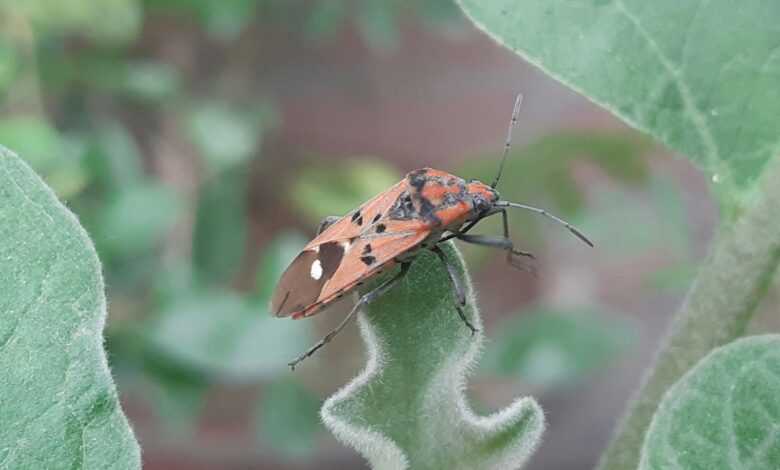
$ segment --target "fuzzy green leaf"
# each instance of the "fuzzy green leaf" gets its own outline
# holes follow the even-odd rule
[[[780,52],[778,48],[780,3],[770,1],[748,0],[735,4],[728,0],[685,2],[676,1],[608,0],[579,1],[561,0],[457,0],[468,16],[491,36],[565,84],[587,96],[633,126],[647,132],[706,168],[725,191],[749,188],[769,159],[780,151],[780,122],[776,117],[780,102]]]
[[[780,344],[780,334],[745,338],[713,351],[667,392],[650,426],[643,449],[640,470],[679,468],[697,470],[722,468],[753,470],[780,469]]]
[[[67,469],[129,469],[140,468],[139,448],[121,410],[103,350],[102,333],[106,316],[106,304],[99,262],[91,242],[75,218],[33,172],[13,154],[0,147],[0,311],[0,461],[0,468],[17,469]]]
[[[543,412],[532,398],[518,399],[508,407],[487,417],[476,416],[471,410],[464,395],[466,372],[473,368],[483,340],[482,333],[471,335],[456,313],[453,293],[445,268],[435,255],[425,251],[416,259],[404,280],[370,306],[359,317],[361,331],[369,352],[368,366],[352,382],[326,401],[321,411],[324,422],[339,439],[355,448],[369,460],[374,469],[518,469],[529,458],[538,444],[544,428]],[[470,283],[460,256],[450,243],[444,246],[446,256],[457,261],[459,275],[468,289],[467,317],[479,329],[481,325]]]

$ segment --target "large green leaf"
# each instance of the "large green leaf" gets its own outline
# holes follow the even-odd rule
[[[648,431],[643,450],[640,470],[680,468],[693,470],[720,469],[764,470],[780,468],[780,352],[780,335],[767,335],[742,339],[716,350],[706,357],[667,392]]]
[[[676,1],[608,0],[579,1],[565,0],[457,0],[469,17],[490,35],[557,79],[608,109],[633,126],[646,131],[705,167],[722,187],[729,190],[747,188],[760,172],[769,158],[780,151],[780,121],[776,118],[780,103],[780,42],[780,3],[763,0],[748,0],[736,3],[726,0],[683,2]]]
[[[88,237],[75,218],[33,172],[12,153],[0,147],[0,260],[0,377],[0,468],[17,469],[110,469],[140,468],[140,451],[121,409],[102,346],[102,333],[106,316],[106,305],[99,261]]]
[[[361,330],[369,352],[368,366],[352,382],[326,401],[321,412],[324,422],[338,438],[357,449],[370,461],[374,469],[517,469],[529,458],[538,444],[544,427],[543,413],[537,403],[531,398],[518,399],[507,408],[485,417],[476,416],[471,410],[464,395],[466,372],[473,367],[483,339],[481,331],[472,336],[456,313],[454,296],[446,270],[439,259],[430,252],[425,252],[416,259],[404,280],[368,307],[366,313],[359,316]],[[445,255],[457,262],[458,275],[468,289],[467,317],[478,328],[482,327],[462,260],[451,244],[445,244]]]

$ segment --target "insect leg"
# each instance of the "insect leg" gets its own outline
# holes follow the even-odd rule
[[[507,211],[503,209],[499,211],[502,217],[503,233],[504,238],[511,241],[509,230],[509,225]],[[507,262],[512,264],[512,259],[513,255],[521,256],[526,257],[531,259],[535,259],[535,257],[532,253],[513,249],[507,252]]]
[[[380,285],[371,291],[362,296],[352,309],[337,327],[324,336],[321,340],[300,356],[287,364],[294,370],[297,364],[314,354],[318,350],[333,339],[349,322],[360,309],[388,291],[405,275],[408,270],[410,263],[403,263],[400,270],[397,274]]]
[[[466,294],[465,289],[457,272],[456,268],[447,258],[445,254],[437,244],[430,248],[439,258],[445,266],[457,298],[456,308],[461,319],[464,323],[471,331],[472,335],[478,331],[469,321],[466,317],[463,308],[466,303]]]
[[[458,231],[454,231],[451,233],[443,237],[439,241],[439,243],[447,241],[451,239],[456,238],[460,235],[466,233],[474,227],[480,220],[475,220],[468,223]]]
[[[506,213],[503,209],[501,212],[503,221],[504,236],[503,238],[480,235],[469,235],[461,233],[457,233],[457,238],[465,242],[485,246],[502,249],[507,251],[507,262],[513,267],[536,274],[535,268],[527,263],[522,262],[520,257],[526,258],[535,259],[534,255],[530,253],[515,249],[512,241],[509,237],[509,227]]]
[[[338,216],[326,216],[320,223],[317,230],[317,235],[321,234],[321,233],[334,223],[340,219],[340,217]]]

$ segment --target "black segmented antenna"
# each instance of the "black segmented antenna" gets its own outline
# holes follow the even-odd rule
[[[491,185],[491,188],[495,189],[499,183],[508,154],[511,146],[512,132],[517,120],[523,99],[523,95],[518,92],[514,105],[510,123],[509,125],[502,158],[500,164],[497,176]]]
[[[543,209],[531,206],[505,201],[497,201],[495,204],[496,207],[510,207],[528,210],[549,218],[558,223],[564,226],[573,234],[589,246],[593,247],[594,245],[584,234],[572,225],[564,220],[550,213]]]

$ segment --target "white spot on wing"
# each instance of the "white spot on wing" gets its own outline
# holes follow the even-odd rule
[[[318,280],[322,277],[323,271],[321,263],[319,259],[316,259],[312,264],[310,270],[310,274],[313,279]]]

